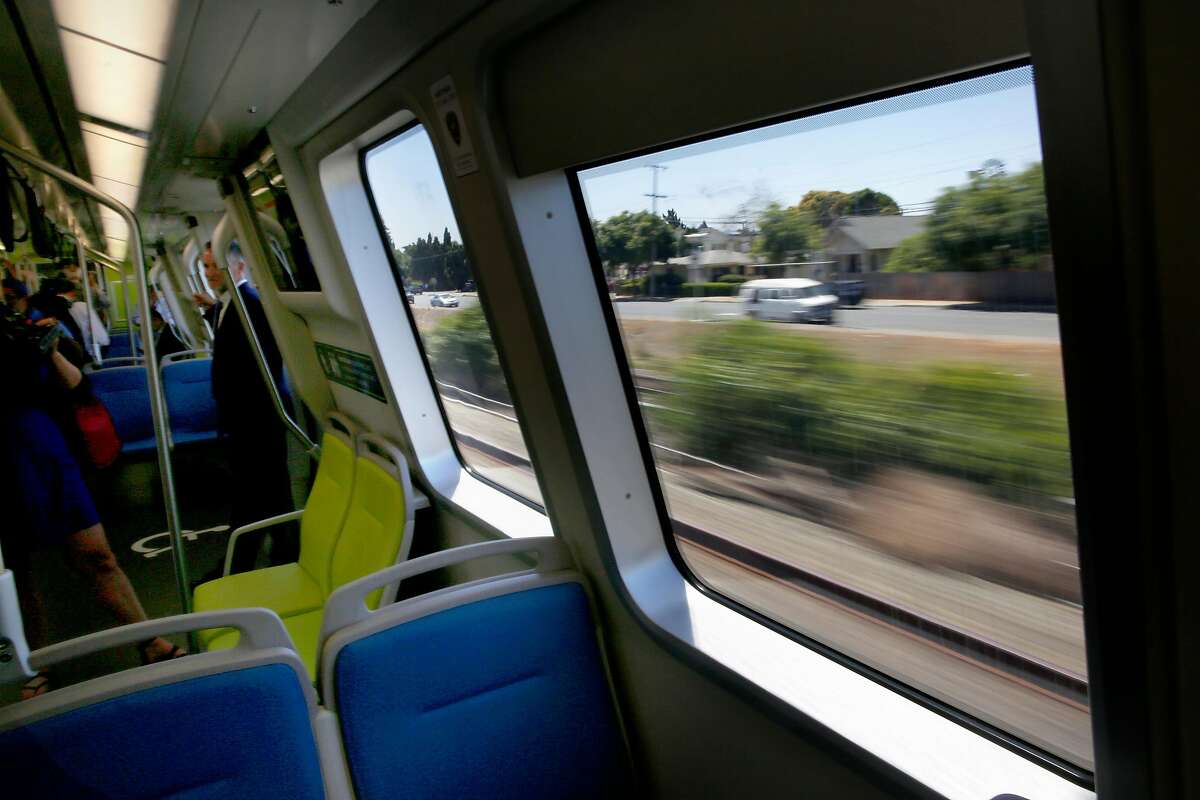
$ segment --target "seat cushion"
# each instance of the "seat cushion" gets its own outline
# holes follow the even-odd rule
[[[630,796],[628,765],[585,595],[577,582],[517,592],[462,605],[399,624],[348,643],[339,652],[333,667],[337,710],[356,796],[362,800],[399,797],[444,798],[605,798]]]
[[[283,617],[321,609],[325,600],[318,582],[297,563],[291,563],[227,576],[202,584],[195,589],[193,603],[195,612],[234,608],[257,607],[270,608]],[[199,633],[200,642],[207,644],[225,629],[210,629]]]
[[[323,608],[314,611],[283,617],[284,624],[307,670],[311,680],[316,681],[317,649],[323,613]],[[237,645],[240,635],[238,631],[231,629],[221,629],[216,631],[216,635],[206,645],[205,649],[211,651],[231,648]]]
[[[0,769],[5,776],[4,797],[100,798],[213,800],[273,797],[316,800],[325,796],[307,701],[292,668],[276,663],[194,678],[129,693],[61,713],[0,734]]]

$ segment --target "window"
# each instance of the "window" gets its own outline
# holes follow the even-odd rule
[[[594,230],[598,271],[637,278],[650,272],[649,240],[685,240],[648,205],[651,166],[679,216],[750,231],[756,278],[825,278],[822,288],[758,290],[756,298],[805,297],[778,315],[734,297],[687,297],[665,282],[650,314],[633,298],[613,304],[677,553],[700,584],[770,624],[779,625],[922,700],[1070,771],[1091,770],[1092,754],[1070,457],[1049,236],[1032,70],[1020,66],[582,170],[576,174]],[[613,216],[645,214],[640,241],[621,241]],[[860,272],[862,252],[889,251],[885,272]]]
[[[541,504],[541,496],[489,327],[478,298],[469,257],[464,246],[428,133],[418,124],[365,152],[364,172],[401,287],[413,295],[411,311],[443,409],[462,461],[475,473],[520,496]]]
[[[277,288],[281,291],[320,291],[320,287],[294,207],[289,196],[283,176],[272,148],[267,147],[259,158],[243,171],[248,187],[253,207],[264,217],[259,220],[270,259],[268,265]]]

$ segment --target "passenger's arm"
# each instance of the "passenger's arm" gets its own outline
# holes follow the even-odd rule
[[[51,360],[54,370],[54,376],[59,385],[69,391],[75,389],[83,380],[83,373],[55,348],[51,353]]]

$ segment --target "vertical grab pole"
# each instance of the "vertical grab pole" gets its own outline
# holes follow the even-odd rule
[[[128,279],[125,275],[120,263],[103,253],[87,246],[86,251],[99,261],[105,264],[115,271],[121,279],[127,332],[130,348],[130,356],[135,358],[137,354],[136,343],[136,337],[133,329],[132,316],[132,296],[129,289]]]
[[[190,614],[191,603],[186,562],[182,546],[181,525],[167,434],[169,427],[160,374],[158,370],[150,316],[150,308],[144,257],[141,245],[140,225],[133,211],[115,199],[74,175],[1,139],[0,150],[71,187],[118,213],[125,221],[129,229],[133,264],[139,290],[139,307],[143,322],[141,329],[147,376],[168,531],[171,543],[176,580],[182,611]]]
[[[87,309],[87,316],[85,341],[89,346],[93,359],[98,363],[102,362],[99,345],[96,339],[96,331],[93,322],[94,309],[90,283],[88,279],[87,260],[84,243],[81,236],[76,234],[75,238],[77,257],[80,268],[80,274],[84,289],[85,302]]]

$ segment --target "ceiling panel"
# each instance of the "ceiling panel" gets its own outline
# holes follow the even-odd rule
[[[263,129],[286,100],[316,68],[334,46],[374,4],[376,0],[348,0],[336,6],[326,3],[299,3],[275,0],[258,4],[260,10],[248,30],[244,44],[237,53],[230,70],[199,129],[192,150],[193,155],[205,157],[235,157]],[[192,63],[184,68],[196,68]]]

